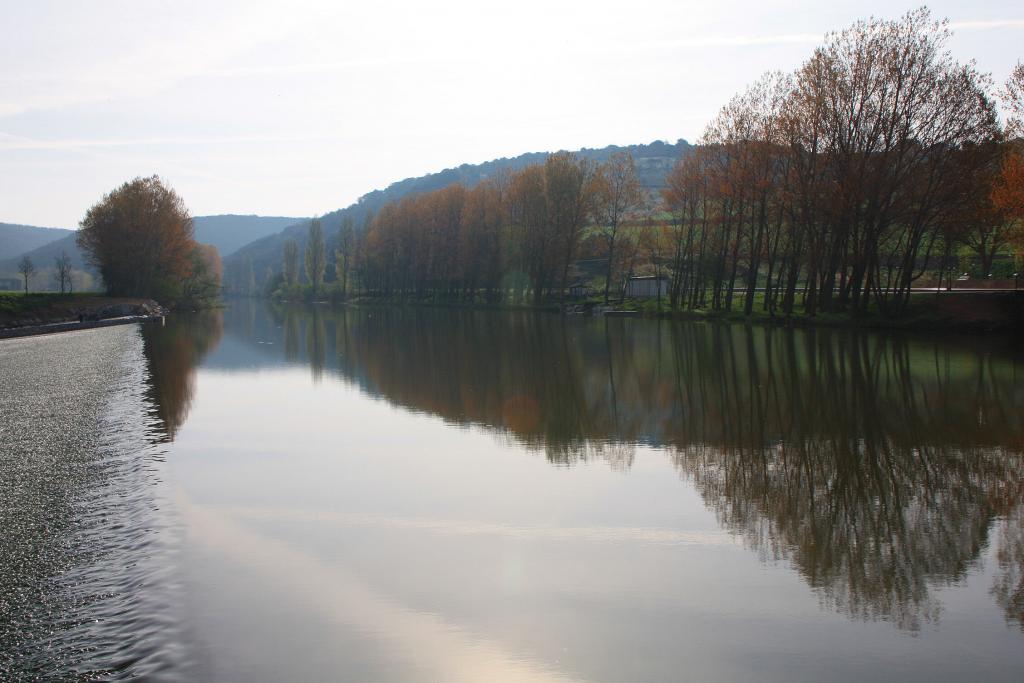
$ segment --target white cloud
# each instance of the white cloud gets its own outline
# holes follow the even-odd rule
[[[999,29],[1020,29],[1024,28],[1024,19],[1000,19],[998,20],[974,21],[962,21],[950,22],[949,27],[955,31],[961,30],[966,31],[977,31]]]
[[[66,150],[123,147],[162,146],[198,146],[261,143],[298,142],[309,139],[293,136],[239,136],[217,137],[168,137],[113,139],[36,139],[12,135],[0,132],[0,150]]]

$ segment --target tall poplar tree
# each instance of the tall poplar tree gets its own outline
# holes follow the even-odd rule
[[[310,221],[308,238],[305,253],[305,266],[307,276],[312,286],[314,294],[318,293],[323,281],[326,264],[326,251],[322,225],[319,218],[315,218]]]
[[[286,285],[293,285],[297,283],[299,270],[298,255],[298,247],[296,242],[290,239],[285,242],[283,249],[283,274]]]

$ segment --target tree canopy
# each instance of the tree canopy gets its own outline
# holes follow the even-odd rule
[[[77,242],[89,261],[100,272],[108,292],[113,295],[150,297],[169,302],[192,298],[198,292],[209,293],[217,287],[203,286],[195,280],[212,280],[219,284],[219,274],[212,255],[203,252],[195,241],[192,219],[181,197],[156,175],[145,178],[135,178],[109,193],[88,211],[80,226]]]

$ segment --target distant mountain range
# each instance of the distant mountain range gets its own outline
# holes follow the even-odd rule
[[[304,219],[300,217],[271,217],[251,215],[229,215],[203,216],[193,218],[196,241],[216,246],[222,258],[229,256],[243,246],[263,237],[277,232]]]
[[[468,164],[419,177],[406,179],[392,184],[383,190],[376,190],[362,196],[353,205],[320,216],[325,233],[332,242],[345,216],[350,216],[358,227],[362,226],[368,216],[378,211],[389,202],[413,194],[429,192],[456,183],[472,186],[507,169],[516,170],[530,165],[544,162],[550,152],[534,152],[511,158],[503,158],[478,164]],[[678,160],[694,148],[687,141],[680,139],[674,144],[661,141],[623,147],[614,145],[597,149],[584,148],[575,152],[578,156],[604,163],[616,152],[629,152],[633,157],[642,186],[653,194],[664,187],[667,175]],[[242,272],[245,259],[251,259],[256,279],[262,283],[266,270],[280,271],[283,246],[288,239],[294,239],[303,250],[308,232],[308,219],[288,227],[279,233],[263,237],[239,249],[224,260],[225,275]]]
[[[0,224],[0,277],[17,277],[17,263],[26,253],[40,271],[52,267],[56,258],[65,253],[70,257],[73,269],[92,272],[76,244],[76,232],[72,230],[4,224]],[[262,237],[275,233],[304,219],[296,217],[265,217],[249,215],[194,216],[195,237],[198,242],[215,245],[223,258],[229,255],[240,247]],[[34,288],[41,290],[52,288],[50,278],[41,273],[34,280]]]
[[[18,257],[37,248],[73,233],[68,229],[40,227],[4,223],[0,223],[0,262]]]

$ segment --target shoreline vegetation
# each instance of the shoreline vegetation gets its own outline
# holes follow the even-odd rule
[[[671,309],[666,301],[628,299],[605,306],[599,298],[553,302],[494,302],[360,296],[344,300],[274,299],[278,303],[293,305],[324,305],[332,307],[418,307],[481,311],[526,311],[573,316],[630,317],[679,321],[697,321],[804,327],[831,327],[888,330],[1011,333],[1024,331],[1024,291],[985,291],[919,292],[912,294],[905,316],[894,318],[875,312],[855,315],[850,313],[822,313],[812,316],[798,313],[788,317],[757,311],[748,316],[741,310]],[[157,320],[171,313],[154,300],[108,296],[94,293],[72,295],[0,293],[0,339]]]
[[[871,310],[865,313],[820,313],[813,316],[798,312],[788,317],[759,310],[747,315],[743,310],[687,309],[671,308],[666,301],[629,299],[605,305],[597,298],[536,303],[528,302],[495,302],[421,298],[408,298],[361,296],[345,300],[273,299],[278,303],[288,304],[367,307],[419,307],[482,311],[528,311],[576,316],[630,317],[684,321],[722,322],[805,327],[810,326],[894,330],[1009,333],[1024,331],[1024,290],[954,291],[919,291],[913,292],[904,316],[893,318]]]
[[[53,293],[0,293],[0,339],[28,336],[138,322],[154,321],[166,316],[169,311],[154,300],[134,297],[112,297],[94,293],[65,294]]]

